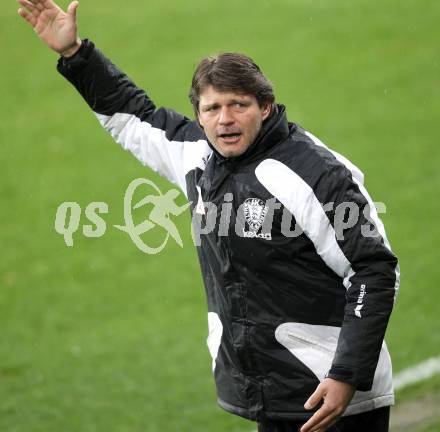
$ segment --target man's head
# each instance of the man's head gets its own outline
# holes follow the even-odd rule
[[[274,97],[272,85],[262,73],[258,66],[247,56],[235,53],[226,53],[203,59],[197,67],[193,76],[190,97],[195,113],[209,140],[218,152],[225,157],[236,157],[244,153],[249,146],[253,143],[261,128],[262,122],[270,115],[274,101]]]

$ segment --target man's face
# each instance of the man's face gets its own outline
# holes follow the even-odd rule
[[[233,92],[219,92],[209,85],[200,95],[200,99],[198,117],[199,122],[203,128],[207,137],[217,151],[223,156],[227,158],[239,156],[245,152],[249,146],[253,143],[261,128],[262,122],[269,116],[271,109],[271,103],[261,108],[255,96],[251,95],[246,95]]]

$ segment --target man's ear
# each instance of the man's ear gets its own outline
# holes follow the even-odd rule
[[[272,110],[272,105],[271,103],[267,103],[262,109],[262,117],[263,121],[267,119],[270,115]]]

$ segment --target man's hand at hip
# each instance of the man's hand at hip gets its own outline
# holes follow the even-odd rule
[[[323,432],[338,421],[340,417],[344,412],[355,392],[355,386],[341,381],[334,380],[330,378],[325,378],[318,386],[315,391],[305,403],[304,407],[309,410],[315,407],[323,400],[323,404],[309,420],[302,427],[299,432]]]

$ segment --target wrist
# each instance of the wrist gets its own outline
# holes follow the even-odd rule
[[[67,48],[67,49],[60,53],[61,56],[67,58],[74,56],[79,50],[81,46],[82,42],[80,38],[78,36],[77,38],[73,45]]]

